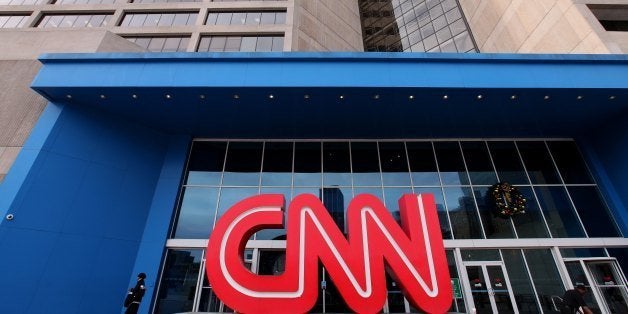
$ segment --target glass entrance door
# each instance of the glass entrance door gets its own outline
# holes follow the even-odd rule
[[[469,262],[464,264],[467,275],[467,289],[471,298],[470,308],[475,309],[475,313],[518,313],[518,312],[505,268],[501,262]]]
[[[565,262],[571,281],[574,286],[578,283],[584,283],[589,292],[584,295],[585,301],[594,313],[628,313],[628,290],[625,280],[615,260],[611,260],[593,259],[589,260],[585,259],[579,260],[571,260]]]

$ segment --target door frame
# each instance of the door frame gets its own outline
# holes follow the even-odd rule
[[[610,257],[594,257],[590,258],[562,258],[566,268],[566,263],[578,262],[583,270],[587,281],[589,290],[595,299],[602,313],[610,313],[608,304],[606,302],[605,298],[603,297],[596,281],[588,267],[592,263],[596,263],[605,262],[610,263],[619,280],[622,280],[624,289],[628,290],[628,282],[616,258]],[[573,280],[567,271],[566,273],[568,277],[567,285],[569,289],[573,289],[574,278]]]
[[[484,280],[487,284],[491,284],[491,287],[487,287],[490,303],[494,313],[498,313],[495,301],[494,294],[490,294],[493,289],[487,270],[487,266],[497,266],[501,268],[507,288],[512,307],[515,314],[519,313],[507,270],[503,262],[504,261],[464,261],[460,270],[462,283],[465,292],[463,293],[468,311],[475,308],[475,304],[471,290],[471,284],[470,284],[467,272],[467,266],[480,266],[482,270],[482,275],[484,276]]]

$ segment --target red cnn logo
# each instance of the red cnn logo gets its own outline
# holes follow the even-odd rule
[[[298,195],[291,203],[288,212],[285,272],[280,275],[256,275],[244,266],[242,256],[246,243],[253,234],[262,229],[282,227],[284,223],[284,195],[266,194],[251,197],[239,202],[227,211],[217,223],[207,246],[206,273],[215,293],[227,305],[240,313],[306,313],[314,306],[318,296],[318,260],[323,264],[348,306],[357,313],[379,313],[383,307],[387,296],[385,270],[394,278],[411,304],[430,313],[443,313],[449,309],[452,299],[452,290],[442,237],[434,200],[431,194],[416,195],[408,194],[399,199],[401,228],[377,197],[367,194],[356,196],[351,202],[347,211],[348,238],[343,235],[319,199],[311,194]]]

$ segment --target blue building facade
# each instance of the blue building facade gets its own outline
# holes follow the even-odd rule
[[[566,181],[570,169],[585,169],[592,181],[583,185],[599,191],[599,200],[575,211],[584,233],[576,235],[554,233],[548,217],[543,216],[546,236],[489,236],[485,226],[478,236],[457,237],[455,227],[445,243],[461,273],[463,294],[452,309],[463,312],[479,307],[469,280],[474,263],[464,264],[464,254],[474,248],[522,250],[531,279],[530,308],[524,309],[505,301],[513,312],[551,312],[549,291],[545,297],[525,249],[546,248],[557,261],[556,269],[564,290],[574,283],[569,262],[587,263],[601,258],[612,261],[619,271],[613,273],[613,287],[626,298],[628,208],[628,57],[621,55],[541,55],[346,53],[292,53],[234,54],[177,53],[125,54],[51,54],[40,57],[43,66],[31,87],[50,102],[0,189],[0,212],[4,218],[0,224],[1,279],[0,308],[1,313],[120,313],[124,296],[140,271],[148,274],[148,292],[141,307],[141,313],[166,313],[202,310],[202,278],[185,294],[189,305],[166,306],[162,301],[170,252],[204,244],[202,237],[178,237],[186,187],[195,185],[189,182],[194,143],[259,143],[260,148],[276,142],[311,143],[342,142],[377,142],[378,157],[384,157],[386,142],[401,143],[408,153],[413,142],[454,143],[465,152],[466,143],[480,142],[490,148],[494,142],[516,143],[541,141],[559,172],[561,190],[579,187]],[[317,193],[339,204],[351,200],[336,185],[324,192],[325,182],[307,185],[310,189],[295,189],[295,167],[287,190]],[[602,288],[595,294],[601,313],[612,307]],[[553,148],[566,142],[576,146],[575,164],[569,162],[569,149]],[[259,184],[235,183],[236,187],[249,186],[254,193],[266,191],[258,175]],[[528,169],[528,187],[554,186],[554,182],[534,182]],[[468,154],[462,170],[473,182],[471,161]],[[437,169],[441,181],[433,187],[447,194],[442,169]],[[418,192],[417,182],[406,184],[390,183],[390,187],[407,186]],[[357,173],[354,149],[348,174]],[[577,191],[569,191],[570,204],[576,204]],[[356,195],[356,176],[347,185]],[[540,199],[538,212],[550,213]],[[386,179],[374,185],[382,187],[386,198]],[[223,157],[222,179],[229,171]],[[323,174],[324,167],[303,173]],[[225,184],[208,184],[223,192]],[[390,298],[388,312],[395,312],[393,302]],[[454,184],[473,188],[474,182]],[[438,158],[438,144],[430,144]],[[569,255],[565,249],[583,250]],[[386,177],[382,160],[379,173]]]

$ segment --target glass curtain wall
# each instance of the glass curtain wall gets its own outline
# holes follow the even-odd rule
[[[432,193],[435,198],[443,239],[482,239],[618,237],[622,236],[573,140],[464,140],[346,141],[338,140],[316,141],[283,140],[271,141],[223,141],[195,140],[192,145],[170,238],[183,240],[208,239],[215,223],[235,203],[247,197],[263,193],[284,194],[288,207],[291,199],[300,194],[309,193],[320,198],[341,231],[346,229],[345,216],[349,202],[358,194],[369,193],[379,197],[394,217],[399,218],[397,200],[405,193]],[[520,314],[550,311],[552,296],[559,295],[564,288],[555,263],[546,263],[553,258],[550,249],[503,249],[478,251],[465,250],[462,259],[501,261],[510,278],[510,286]],[[181,312],[200,309],[212,311],[229,311],[215,296],[201,269],[203,251],[172,247],[167,251],[156,307],[164,309],[172,307]],[[527,201],[526,212],[509,218],[498,216],[488,204],[488,189],[497,182],[507,182],[518,188]],[[269,274],[283,271],[282,251],[255,249],[255,253],[245,254],[253,261],[253,270]],[[393,311],[414,311],[395,290],[397,286],[391,278],[388,310]],[[285,228],[258,231],[252,238],[256,240],[285,240]],[[452,304],[452,311],[466,308],[462,297]],[[452,251],[447,251],[451,266],[455,265]],[[458,270],[451,271],[452,276],[464,280]],[[178,275],[185,269],[190,273],[184,278]],[[595,221],[586,221],[593,212],[596,216]]]
[[[365,51],[396,52],[404,51],[421,52],[474,52],[478,51],[463,15],[462,10],[457,0],[359,0],[364,47]]]

